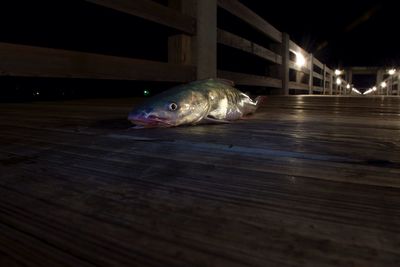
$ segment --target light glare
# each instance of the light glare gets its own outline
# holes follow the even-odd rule
[[[365,95],[370,93],[374,90],[371,88],[369,89],[363,93]]]
[[[342,74],[342,71],[338,69],[336,69],[334,73],[335,73],[336,76],[338,76]]]
[[[306,61],[304,56],[299,52],[294,52],[296,56],[296,62],[295,64],[300,67],[306,66],[305,65]]]

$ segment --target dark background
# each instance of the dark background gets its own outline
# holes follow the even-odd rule
[[[398,1],[387,1],[367,0],[359,1],[351,0],[345,1],[341,0],[329,1],[276,1],[273,9],[265,7],[264,1],[247,0],[242,2],[265,18],[278,29],[289,33],[292,39],[304,48],[313,53],[316,57],[332,66],[387,66],[398,65],[400,58],[400,40],[397,35],[399,31],[399,6]]]
[[[399,5],[388,1],[319,1],[277,1],[245,0],[241,1],[281,31],[288,32],[293,40],[332,68],[351,66],[398,66],[400,59],[398,29],[398,21]],[[174,30],[128,15],[82,1],[17,1],[0,2],[0,42],[7,42],[106,54],[163,61],[167,61],[167,37],[176,33]],[[0,77],[1,99],[62,98],[73,97],[129,96],[141,94],[145,88],[156,92],[174,84],[164,84],[137,82],[95,81],[87,80],[22,78],[16,77]],[[259,74],[265,73],[265,62],[259,59],[226,47],[218,46],[219,67],[224,69]],[[218,9],[218,26],[231,31],[263,45],[269,45],[268,39],[225,11]],[[361,84],[372,83],[373,78],[360,76],[354,82]],[[158,0],[159,3],[166,4],[166,0]]]

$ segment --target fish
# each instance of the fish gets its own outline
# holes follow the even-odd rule
[[[172,127],[184,125],[192,125],[208,123],[230,123],[255,112],[265,97],[260,96],[253,100],[246,94],[235,88],[232,81],[220,79],[206,79],[192,82],[174,87],[163,92],[148,99],[131,111],[128,116],[128,120],[136,126],[132,128]]]

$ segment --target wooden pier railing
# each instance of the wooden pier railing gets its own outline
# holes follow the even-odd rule
[[[400,96],[400,78],[399,67],[389,66],[355,66],[345,68],[344,73],[346,78],[351,84],[354,75],[364,75],[375,76],[375,85],[369,88],[364,88],[364,95],[393,95]]]
[[[240,85],[259,86],[271,88],[281,94],[303,93],[312,94],[350,94],[352,86],[339,76],[331,69],[291,40],[288,34],[281,32],[243,4],[237,0],[169,0],[166,6],[150,0],[85,0],[91,3],[109,8],[154,22],[175,30],[180,33],[169,37],[168,44],[168,62],[161,62],[96,54],[5,43],[0,43],[0,76],[22,76],[130,80],[186,82],[211,77],[219,77],[229,79]],[[217,44],[230,47],[252,55],[268,62],[270,71],[265,75],[256,75],[217,69]],[[269,48],[255,42],[219,28],[217,24],[217,8],[223,9],[268,38],[272,42]]]

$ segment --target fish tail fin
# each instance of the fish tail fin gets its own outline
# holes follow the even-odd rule
[[[257,96],[255,99],[256,106],[257,110],[260,106],[265,105],[266,102],[268,97],[267,96],[259,95],[261,96]]]

